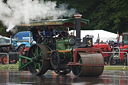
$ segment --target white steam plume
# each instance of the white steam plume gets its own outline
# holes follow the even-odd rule
[[[56,2],[47,1],[47,2],[43,0],[16,0],[7,0],[7,4],[2,2],[4,1],[2,0],[0,0],[0,21],[1,19],[5,26],[8,26],[10,22],[15,25],[20,25],[22,23],[30,24],[28,23],[32,20],[50,19],[54,19],[61,18],[65,16],[69,17],[75,14],[77,12],[75,11],[77,10],[73,9],[68,10],[67,7],[69,5],[63,4],[59,5],[59,7],[56,7]]]

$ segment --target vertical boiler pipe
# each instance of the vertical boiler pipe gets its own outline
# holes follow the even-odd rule
[[[75,45],[76,47],[81,45],[81,19],[82,15],[81,14],[77,14],[73,16],[75,17],[75,22],[76,36],[76,44]],[[74,55],[74,62],[77,62],[77,56],[75,55],[77,55],[75,51],[75,49],[73,53]]]
[[[81,14],[77,14],[73,16],[75,17],[75,23],[76,35],[76,46],[79,46],[81,43],[81,19],[82,15]]]

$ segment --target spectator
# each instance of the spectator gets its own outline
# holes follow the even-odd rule
[[[104,44],[104,43],[102,39],[100,43],[103,44]]]

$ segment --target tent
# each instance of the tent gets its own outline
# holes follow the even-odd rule
[[[100,42],[103,40],[103,42],[109,41],[110,40],[117,41],[117,34],[103,30],[81,30],[81,39],[87,35],[93,35],[93,37],[94,35],[93,42],[97,42],[96,41],[98,37],[99,34]],[[74,30],[70,30],[70,32],[68,33],[74,32],[75,34],[76,36],[76,34]]]

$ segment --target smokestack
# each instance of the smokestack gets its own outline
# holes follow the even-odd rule
[[[81,32],[81,19],[82,15],[81,14],[77,14],[73,16],[75,17],[75,23],[76,35],[76,44],[77,46],[81,44],[81,35],[80,37],[81,33],[80,30]]]

